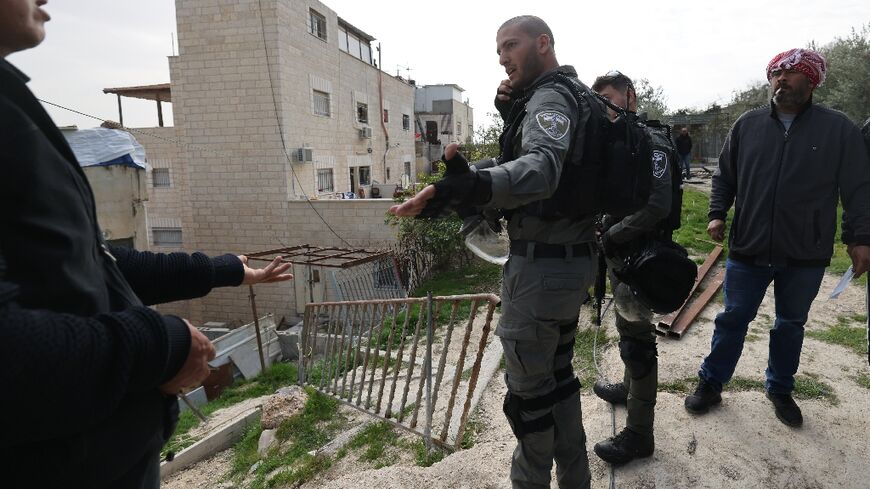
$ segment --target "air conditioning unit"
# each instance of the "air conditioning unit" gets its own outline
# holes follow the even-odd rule
[[[298,148],[296,151],[296,156],[295,160],[298,162],[313,162],[313,150],[310,148]]]
[[[371,127],[364,127],[359,129],[359,138],[362,139],[371,139],[372,137],[372,131]]]

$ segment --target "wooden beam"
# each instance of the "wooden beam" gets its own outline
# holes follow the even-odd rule
[[[724,279],[724,271],[718,268],[713,274],[709,281],[707,286],[692,304],[690,308],[676,320],[667,333],[668,336],[680,338],[691,325],[696,318],[718,291],[722,284]]]
[[[702,265],[698,270],[697,278],[685,302],[681,305],[679,309],[663,317],[658,324],[658,327],[662,329],[670,329],[672,325],[678,318],[692,298],[699,285],[706,277],[709,272],[721,255],[723,250],[722,245],[716,245],[707,257]]]

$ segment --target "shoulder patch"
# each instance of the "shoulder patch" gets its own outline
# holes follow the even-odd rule
[[[554,140],[560,140],[569,132],[570,126],[570,119],[563,114],[557,111],[548,110],[539,112],[535,116],[537,123],[542,130]]]
[[[660,179],[662,178],[666,171],[668,163],[668,159],[667,155],[664,151],[658,150],[653,150],[651,159],[653,175],[655,178]]]

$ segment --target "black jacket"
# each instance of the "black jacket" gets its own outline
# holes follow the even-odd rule
[[[692,148],[692,141],[690,136],[681,134],[675,138],[675,144],[677,152],[681,155],[685,155],[690,153]]]
[[[84,174],[65,139],[25,84],[28,78],[0,58],[0,357],[3,361],[0,377],[0,464],[4,487],[133,487],[144,456],[160,448],[170,434],[177,415],[174,398],[161,395],[157,388],[176,374],[189,353],[190,337],[186,324],[175,316],[164,316],[143,305],[202,296],[216,286],[241,284],[243,273],[241,262],[230,254],[213,259],[201,254],[158,254],[106,247],[96,220],[94,198]]]
[[[755,109],[742,115],[733,126],[723,146],[718,169],[714,175],[709,214],[710,219],[725,219],[728,210],[734,203],[735,211],[729,238],[731,258],[758,265],[792,265],[827,266],[833,253],[838,197],[849,215],[848,227],[844,230],[843,239],[847,244],[870,244],[870,160],[859,130],[843,113],[810,103],[797,116],[787,132],[777,117],[774,107]]]

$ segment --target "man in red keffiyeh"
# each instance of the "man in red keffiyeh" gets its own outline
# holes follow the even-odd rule
[[[778,419],[790,427],[800,427],[803,422],[802,412],[792,397],[809,308],[819,289],[826,265],[830,265],[836,228],[838,200],[842,199],[844,214],[842,240],[847,245],[856,276],[870,269],[870,161],[859,128],[842,113],[813,103],[812,92],[824,82],[827,69],[825,58],[809,49],[791,49],[775,56],[765,68],[772,93],[771,105],[746,112],[736,121],[725,141],[713,179],[707,232],[716,242],[725,239],[727,211],[734,206],[724,284],[725,309],[716,316],[710,354],[705,358],[698,373],[700,381],[694,393],[684,400],[687,411],[700,415],[721,402],[722,386],[730,380],[740,358],[749,322],[753,320],[771,282],[775,289],[776,319],[770,333],[765,389]]]

